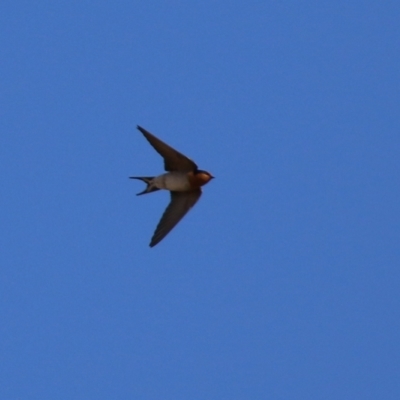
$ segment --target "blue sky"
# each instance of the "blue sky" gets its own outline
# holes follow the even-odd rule
[[[3,1],[0,7],[0,155],[2,175],[0,205],[0,399],[398,399],[400,391],[399,197],[400,111],[400,3],[392,1],[248,2],[22,1]],[[143,185],[127,178],[131,175],[152,175],[162,172],[162,161],[136,129],[138,123],[215,175],[198,204],[163,242],[151,250],[147,245],[170,196],[162,191],[136,198]]]

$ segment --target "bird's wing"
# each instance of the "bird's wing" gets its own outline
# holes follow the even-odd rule
[[[175,192],[171,191],[171,200],[160,220],[155,231],[153,236],[151,240],[150,247],[152,247],[159,243],[177,224],[185,215],[196,203],[199,199],[202,193],[200,189],[197,190],[184,192]]]
[[[194,162],[184,155],[174,149],[138,125],[137,128],[145,137],[148,141],[153,147],[164,159],[164,167],[166,171],[181,171],[186,172],[193,171],[197,170],[197,166]]]

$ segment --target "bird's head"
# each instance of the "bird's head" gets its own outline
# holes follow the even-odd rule
[[[209,182],[212,179],[214,179],[214,175],[213,177],[209,172],[202,170],[196,170],[194,174],[195,177],[200,186],[202,186]]]

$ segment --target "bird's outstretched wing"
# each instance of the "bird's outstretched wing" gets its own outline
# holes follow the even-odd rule
[[[175,192],[171,191],[171,200],[169,204],[164,212],[151,240],[150,247],[152,247],[159,243],[177,224],[185,215],[196,203],[199,199],[202,193],[200,189],[197,190],[184,192]]]
[[[137,126],[137,128],[145,137],[148,141],[153,147],[164,159],[164,167],[166,171],[181,171],[185,172],[194,171],[198,168],[196,164],[191,160],[187,157],[171,147],[140,126]]]

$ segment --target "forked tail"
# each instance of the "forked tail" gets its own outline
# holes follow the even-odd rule
[[[160,189],[152,185],[154,177],[130,177],[130,179],[133,179],[140,180],[146,183],[147,185],[147,186],[144,191],[136,194],[139,195],[150,193],[158,190]]]

